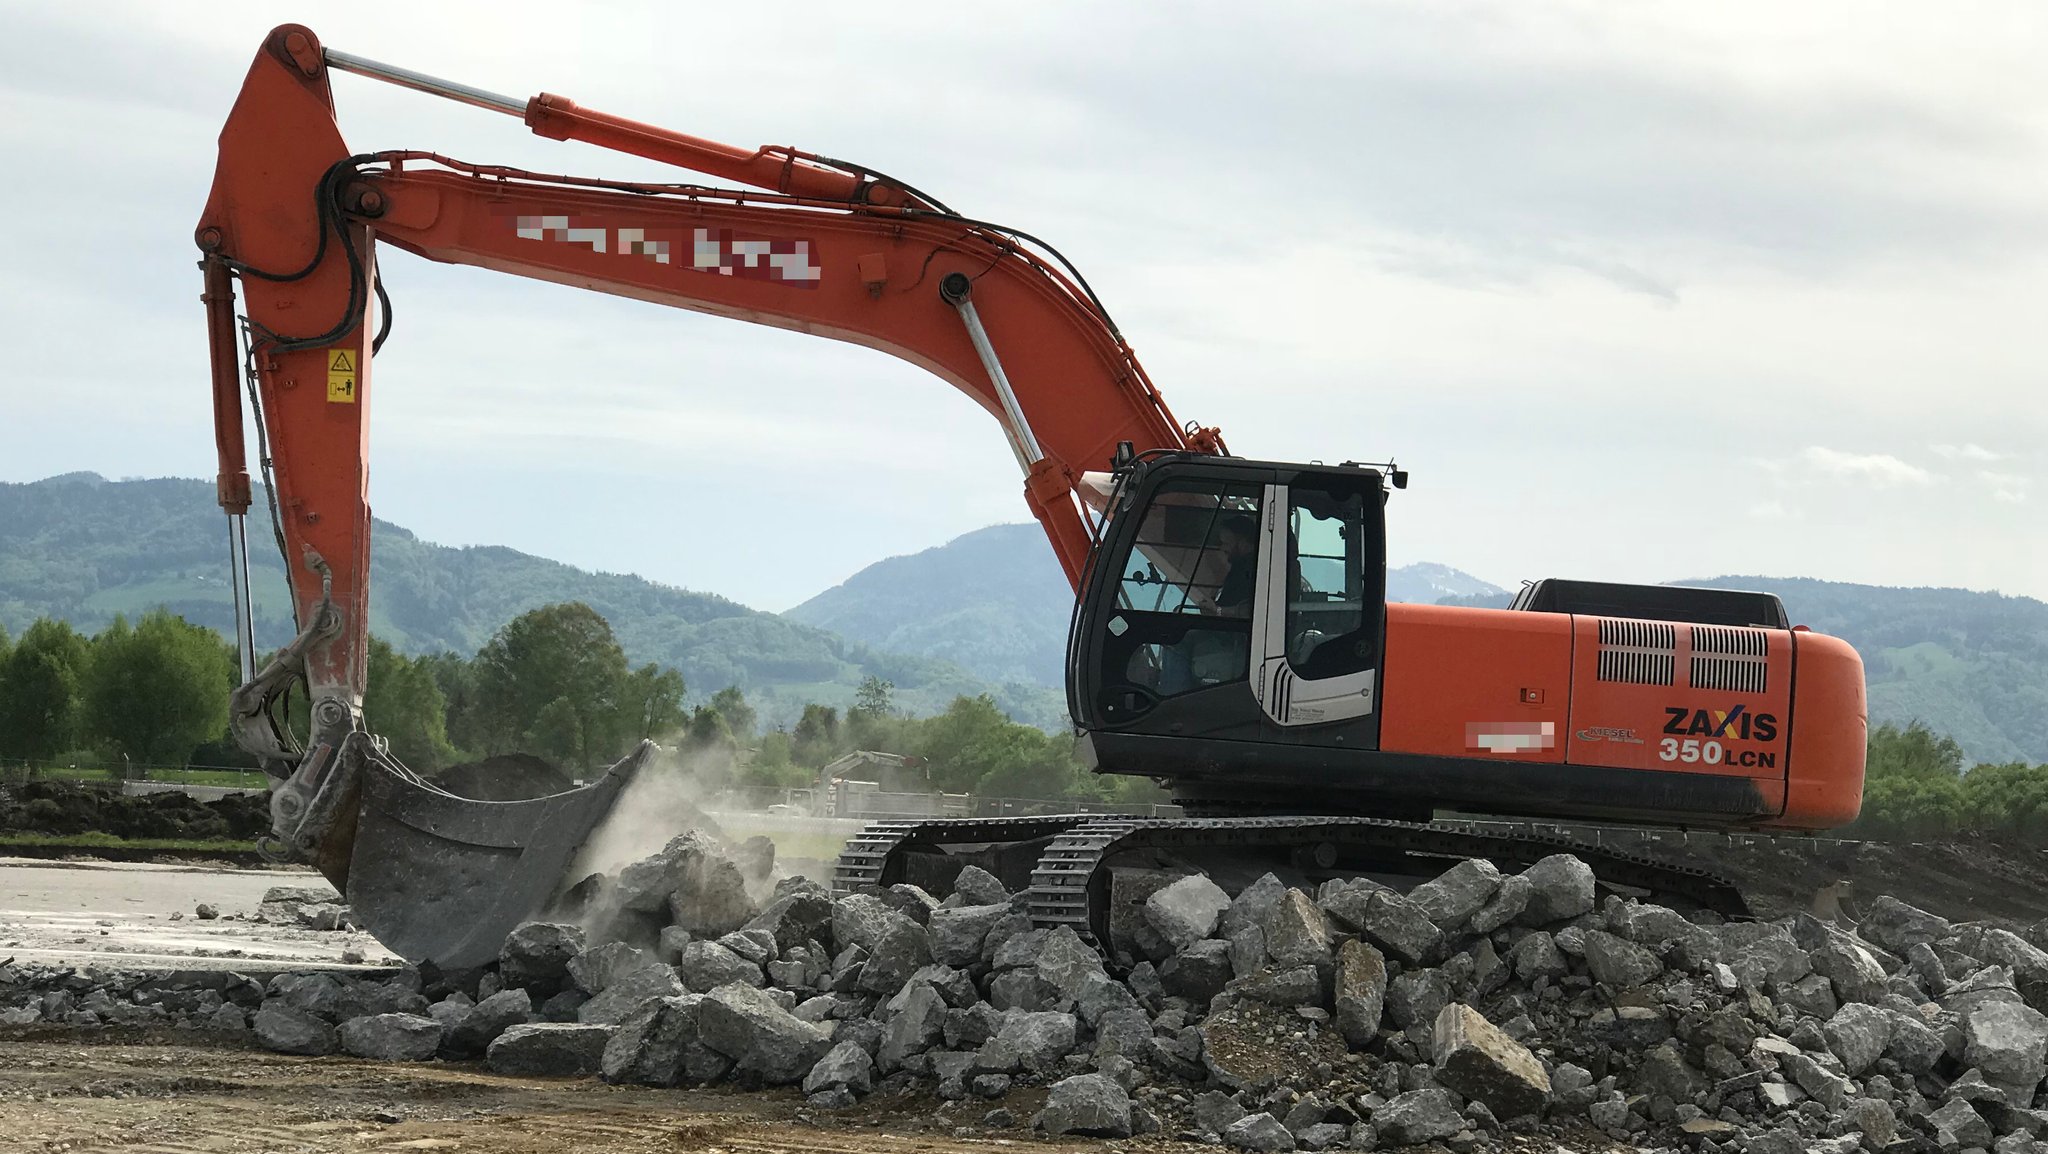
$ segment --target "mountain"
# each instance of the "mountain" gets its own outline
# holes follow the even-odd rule
[[[992,681],[1024,681],[1052,688],[1063,686],[1065,648],[1074,595],[1039,525],[1026,523],[993,526],[965,534],[941,546],[876,562],[842,583],[787,611],[783,616],[883,649],[943,658]],[[1397,601],[1433,602],[1452,595],[1505,595],[1502,589],[1448,566],[1424,563],[1388,570],[1388,596]]]
[[[875,562],[840,584],[785,612],[784,617],[884,649],[943,658],[983,677],[1055,687],[1063,686],[1066,633],[1073,604],[1072,590],[1040,526],[1028,523],[997,525],[973,531],[935,548]]]
[[[1051,728],[1065,725],[1063,698],[1041,685],[976,676],[943,659],[890,651],[726,600],[625,575],[593,573],[503,547],[452,548],[425,542],[403,528],[380,520],[373,523],[371,629],[403,651],[475,653],[499,627],[523,611],[552,602],[581,599],[607,617],[631,661],[664,663],[680,670],[697,699],[728,685],[742,686],[768,724],[791,722],[807,700],[846,706],[864,676],[879,676],[895,684],[897,705],[916,713],[936,712],[960,694],[989,693],[1016,719]],[[0,484],[0,623],[16,634],[37,616],[59,617],[90,633],[122,613],[134,616],[158,605],[231,636],[233,631],[224,521],[207,482],[183,479],[109,481],[85,472],[24,484]],[[293,633],[284,577],[260,491],[249,524],[257,643],[266,649],[284,644]]]
[[[1923,722],[1935,731],[1953,737],[1974,762],[2048,761],[2048,604],[2031,598],[1951,588],[1908,588],[1750,575],[1673,582],[1768,592],[1780,596],[1794,621],[1855,645],[1865,663],[1871,724]],[[1505,607],[1506,597],[1460,597],[1455,603]]]

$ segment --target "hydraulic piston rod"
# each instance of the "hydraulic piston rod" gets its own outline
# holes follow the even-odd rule
[[[995,388],[1006,415],[1006,423],[1011,434],[1012,446],[1027,474],[1045,455],[1023,412],[1009,379],[995,351],[971,298],[972,281],[966,275],[955,272],[941,278],[940,295],[958,310],[975,350]]]

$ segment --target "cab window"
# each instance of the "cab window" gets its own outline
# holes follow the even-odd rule
[[[1368,613],[1368,601],[1377,602],[1376,590],[1367,588],[1381,563],[1375,542],[1368,540],[1366,494],[1296,486],[1290,489],[1286,630],[1288,659],[1298,676],[1310,680],[1341,676],[1374,667],[1377,657],[1375,613]]]

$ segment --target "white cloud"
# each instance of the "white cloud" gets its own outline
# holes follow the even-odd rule
[[[2018,474],[1985,470],[1979,470],[1975,477],[1989,487],[1993,499],[2004,503],[2019,503],[2025,500],[2031,478]]]
[[[2004,459],[2005,454],[1999,453],[1972,442],[1959,445],[1951,444],[1936,444],[1931,447],[1932,451],[1945,459],[1981,462],[1992,462]]]
[[[1753,505],[1748,510],[1750,517],[1761,520],[1786,520],[1796,518],[1797,514],[1782,502],[1777,500],[1766,500]]]
[[[1889,454],[1862,454],[1845,452],[1821,446],[1809,446],[1800,456],[1811,471],[1822,475],[1866,481],[1879,486],[1927,485],[1937,481],[1937,475]]]

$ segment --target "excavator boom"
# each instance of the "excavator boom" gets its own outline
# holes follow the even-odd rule
[[[1081,278],[1021,233],[960,216],[915,191],[860,168],[787,148],[741,149],[594,111],[547,93],[523,101],[323,48],[310,30],[286,24],[265,38],[221,135],[215,182],[195,235],[202,254],[218,456],[217,492],[236,541],[253,498],[241,409],[245,385],[252,402],[299,634],[236,691],[231,726],[272,772],[274,833],[287,851],[315,862],[394,949],[456,965],[481,960],[511,923],[537,908],[647,752],[643,750],[586,790],[531,802],[485,803],[452,798],[398,763],[364,725],[369,588],[368,432],[378,326],[391,323],[376,262],[382,244],[421,256],[863,344],[900,357],[948,381],[998,419],[1024,474],[1025,499],[1077,584],[1093,543],[1082,474],[1106,467],[1118,449],[1223,452],[1216,430],[1181,427]],[[760,190],[606,181],[470,164],[426,152],[352,150],[337,125],[329,79],[339,69],[519,117],[538,134],[626,152]],[[311,697],[311,730],[302,744],[276,717],[285,691],[301,682]],[[243,653],[252,652],[244,562],[236,562]]]

